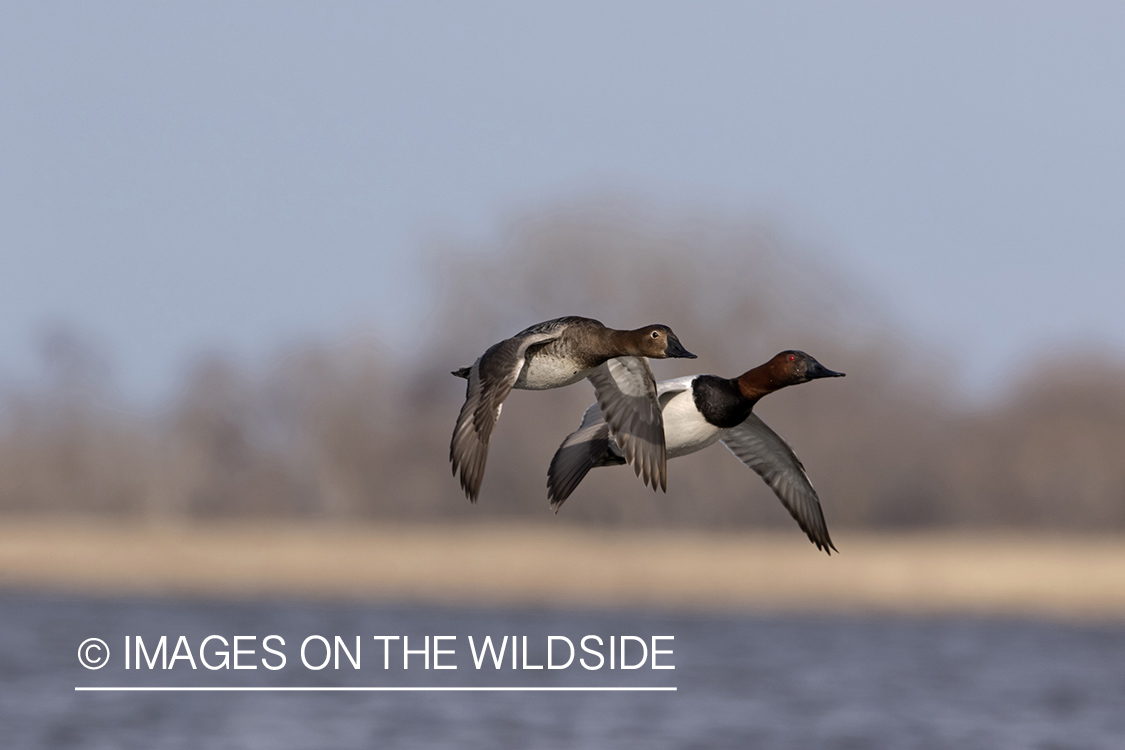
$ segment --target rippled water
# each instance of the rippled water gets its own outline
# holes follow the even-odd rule
[[[1074,626],[1033,621],[867,617],[692,616],[645,612],[525,611],[398,606],[182,600],[88,599],[0,594],[0,724],[5,748],[511,748],[1102,748],[1125,749],[1125,626]],[[656,662],[674,664],[675,670],[584,669],[576,661],[563,670],[495,668],[490,661],[475,669],[467,638],[487,636],[528,636],[528,665],[545,664],[547,636],[565,636],[578,647],[583,636],[674,636]],[[75,686],[355,687],[372,686],[677,687],[673,692],[75,692]],[[300,661],[300,643],[310,635],[361,639],[361,667],[356,670],[342,653],[340,668],[308,669]],[[181,634],[198,667],[181,657],[170,669],[124,669],[125,637],[140,635],[150,653],[161,635],[169,636],[169,655]],[[453,635],[440,662],[458,669],[424,669],[424,655],[414,655],[404,671],[396,641],[385,670],[383,647],[372,635],[409,635],[411,649],[420,648],[425,635]],[[240,665],[258,664],[258,670],[205,669],[198,648],[208,635],[242,636]],[[102,637],[111,651],[108,666],[92,672],[78,664],[78,645],[88,637]],[[272,633],[285,639],[286,666],[274,672],[263,667],[262,638]],[[326,653],[319,641],[311,642],[307,655],[314,667]],[[217,665],[222,642],[212,639],[203,656]],[[628,641],[627,663],[642,659],[637,641]],[[565,662],[566,644],[556,641],[555,661]]]

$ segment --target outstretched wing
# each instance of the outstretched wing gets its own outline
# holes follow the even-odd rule
[[[594,385],[598,404],[612,435],[627,461],[644,482],[653,488],[666,490],[666,457],[663,420],[658,402],[655,379],[645,357],[618,357],[609,360],[594,370],[588,377]]]
[[[489,439],[500,414],[502,403],[512,389],[524,365],[528,347],[557,338],[561,333],[561,327],[548,331],[526,332],[493,345],[469,368],[466,398],[458,417],[450,445],[450,458],[454,475],[460,474],[460,483],[470,501],[475,503],[478,497],[487,457]]]
[[[622,453],[612,436],[599,406],[596,402],[586,410],[578,430],[568,435],[554,455],[548,473],[548,495],[552,507],[557,512],[562,503],[573,493],[590,469],[601,466],[618,465],[625,463]],[[690,387],[695,375],[664,381],[657,384],[657,395],[661,410],[671,398]]]
[[[824,549],[829,555],[835,548],[830,539],[817,494],[802,464],[787,443],[752,412],[742,423],[725,431],[721,439],[723,443],[736,457],[762,477],[788,510],[818,549]]]
[[[586,410],[580,428],[566,437],[553,457],[548,472],[548,496],[552,508],[557,512],[560,506],[573,492],[591,468],[602,464],[609,454],[612,440],[609,427],[604,420],[599,406],[595,403]]]

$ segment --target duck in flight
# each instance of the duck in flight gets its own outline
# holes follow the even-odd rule
[[[450,446],[452,469],[470,501],[475,502],[479,496],[490,438],[504,401],[512,389],[542,390],[566,386],[588,377],[593,384],[599,409],[608,433],[613,435],[624,463],[629,463],[646,484],[666,489],[666,459],[665,436],[654,377],[646,358],[696,358],[681,345],[673,331],[665,325],[652,325],[633,330],[615,330],[589,318],[570,316],[542,322],[494,345],[470,366],[453,371],[453,375],[467,379],[466,399],[457,419]]]
[[[726,379],[711,375],[696,375],[660,382],[657,387],[657,397],[663,420],[666,455],[668,459],[693,453],[719,441],[766,482],[817,548],[830,554],[834,550],[816,492],[804,468],[787,442],[751,411],[760,398],[782,388],[820,378],[843,377],[844,373],[829,370],[803,351],[785,351],[736,378]],[[580,428],[566,438],[554,456],[548,472],[548,497],[556,512],[592,468],[626,463],[622,447],[608,425],[599,403],[586,410]]]

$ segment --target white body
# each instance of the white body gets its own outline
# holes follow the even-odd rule
[[[593,369],[583,369],[568,358],[545,356],[531,356],[521,369],[512,388],[531,390],[544,390],[567,386],[586,378]]]
[[[696,376],[690,376],[658,383],[658,399],[661,406],[666,448],[668,458],[678,457],[699,451],[717,442],[722,436],[723,430],[707,422],[695,404],[692,389],[692,383]]]

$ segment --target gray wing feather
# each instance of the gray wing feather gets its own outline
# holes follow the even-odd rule
[[[735,456],[759,475],[773,491],[815,545],[829,554],[835,549],[829,536],[818,496],[803,466],[786,441],[752,413],[744,422],[725,431],[721,441]]]
[[[654,489],[666,489],[666,454],[662,414],[656,396],[657,392],[655,379],[646,359],[642,357],[618,357],[607,361],[588,376],[595,387],[598,404],[613,437],[628,462],[643,481]]]
[[[663,414],[663,410],[671,400],[685,390],[690,390],[697,375],[692,375],[679,378],[662,381],[657,384],[657,396],[659,408]]]
[[[553,457],[548,473],[548,495],[552,506],[557,512],[562,503],[570,496],[591,469],[601,466],[622,465],[625,461],[622,452],[612,437],[599,406],[596,402],[586,410],[578,430],[570,434],[563,442]],[[657,388],[658,402],[661,410],[670,399],[681,392],[690,388],[695,375],[659,382]]]
[[[502,403],[512,389],[525,363],[527,348],[557,338],[563,330],[557,326],[547,331],[524,333],[498,343],[488,349],[469,370],[465,401],[459,414],[451,441],[450,459],[454,476],[460,474],[460,483],[470,501],[475,503],[478,497],[487,457],[489,439],[500,414]]]
[[[580,427],[566,438],[553,456],[548,472],[548,496],[551,506],[556,512],[577,487],[589,470],[597,466],[625,463],[623,459],[619,459],[612,440],[609,427],[605,422],[599,406],[595,403],[586,410]]]

